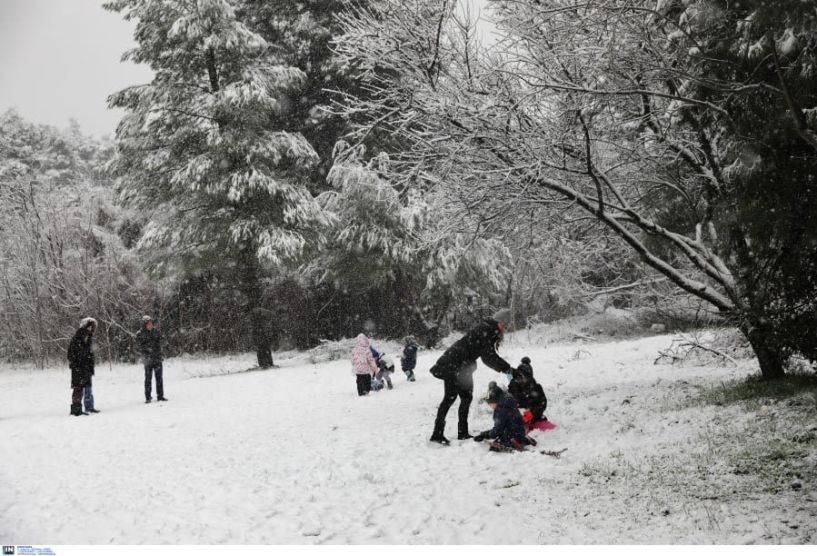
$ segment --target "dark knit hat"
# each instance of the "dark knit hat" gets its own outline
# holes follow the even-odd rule
[[[490,381],[488,388],[488,393],[485,399],[487,403],[498,403],[499,401],[504,395],[502,388],[498,386],[496,382]]]

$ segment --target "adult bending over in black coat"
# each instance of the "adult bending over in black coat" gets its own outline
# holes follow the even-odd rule
[[[479,357],[482,362],[499,373],[509,373],[513,368],[497,354],[496,350],[501,341],[510,321],[510,310],[503,309],[496,312],[491,319],[487,319],[472,329],[445,351],[430,370],[431,375],[444,380],[444,397],[438,409],[431,441],[443,444],[450,444],[444,435],[445,421],[447,413],[459,395],[460,401],[458,416],[458,439],[472,438],[468,430],[468,414],[473,395],[473,374],[477,367],[476,361]]]

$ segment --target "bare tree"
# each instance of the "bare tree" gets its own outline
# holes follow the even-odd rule
[[[103,208],[110,200],[111,192],[84,184],[78,187],[79,197],[66,196],[66,189],[55,189],[51,183],[18,178],[4,180],[0,189],[0,214],[3,224],[0,240],[0,310],[5,316],[0,341],[0,352],[5,357],[16,359],[32,359],[42,367],[50,357],[63,355],[71,334],[83,316],[93,315],[100,323],[98,339],[104,358],[111,359],[123,350],[114,344],[117,339],[129,340],[133,316],[139,314],[151,290],[137,261],[125,250],[116,234],[97,223]]]
[[[372,85],[368,99],[346,98],[346,111],[369,113],[369,121],[355,132],[362,138],[377,126],[401,137],[408,149],[391,157],[390,178],[407,186],[456,190],[470,210],[481,212],[488,221],[507,220],[522,209],[538,206],[553,218],[593,218],[618,237],[648,267],[687,294],[699,298],[732,322],[748,337],[765,378],[782,377],[788,350],[776,339],[767,301],[760,299],[756,285],[771,261],[754,255],[737,262],[734,242],[742,240],[734,176],[747,162],[734,150],[735,130],[729,127],[728,99],[765,86],[709,78],[704,54],[711,29],[697,25],[706,2],[689,3],[610,0],[582,2],[526,0],[495,2],[499,39],[489,52],[470,39],[476,24],[466,21],[445,3],[418,0],[407,3],[387,2],[375,8],[359,10],[345,17],[346,35],[337,47],[349,64],[356,64]],[[699,91],[704,89],[718,91],[711,100]]]

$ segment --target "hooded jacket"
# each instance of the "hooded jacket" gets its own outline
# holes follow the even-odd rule
[[[91,385],[92,377],[94,373],[95,359],[92,347],[92,341],[86,341],[86,337],[89,333],[86,327],[83,326],[78,329],[70,341],[67,353],[67,357],[71,371],[71,388],[82,388]]]
[[[378,370],[376,363],[371,351],[369,340],[365,335],[361,333],[356,338],[356,342],[352,352],[352,373],[358,375],[375,374]]]
[[[501,337],[498,322],[492,319],[486,319],[467,333],[446,350],[430,370],[432,375],[442,379],[455,378],[460,371],[476,371],[476,359],[480,358],[485,365],[500,373],[507,373],[511,371],[511,366],[497,354],[496,349]]]

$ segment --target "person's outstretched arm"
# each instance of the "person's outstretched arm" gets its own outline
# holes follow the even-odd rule
[[[511,373],[513,369],[510,364],[497,354],[495,348],[492,344],[486,353],[481,356],[481,359],[483,363],[497,372],[505,374]]]

